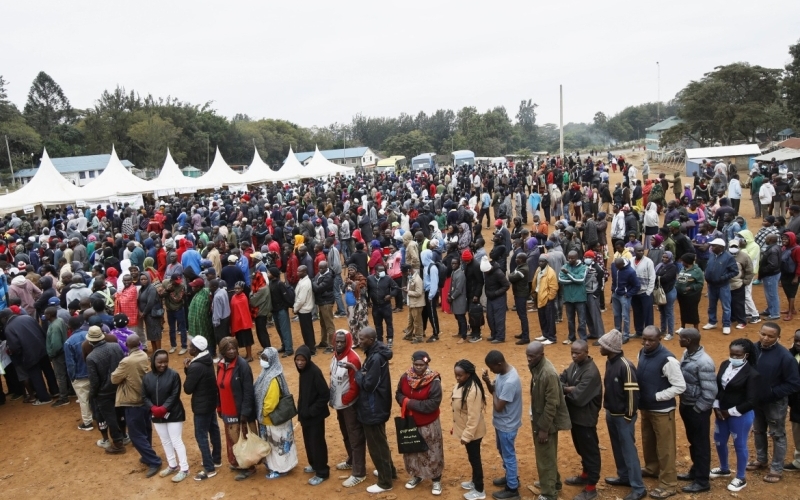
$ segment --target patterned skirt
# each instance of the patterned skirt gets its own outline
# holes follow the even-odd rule
[[[259,423],[259,433],[260,437],[269,443],[271,450],[265,459],[267,468],[271,471],[275,471],[279,473],[286,473],[295,467],[298,462],[297,451],[293,428],[293,420],[290,420],[280,425],[274,426],[266,426]]]
[[[444,466],[443,443],[443,438],[440,418],[425,426],[418,427],[422,437],[428,445],[428,452],[404,454],[403,456],[405,468],[411,477],[419,477],[423,479],[430,479],[441,478]]]

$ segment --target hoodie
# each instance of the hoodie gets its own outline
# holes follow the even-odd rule
[[[439,272],[437,265],[432,265],[434,261],[433,251],[429,250],[424,250],[421,255],[421,260],[423,268],[423,285],[427,293],[428,299],[432,301],[438,292]]]
[[[384,424],[389,420],[393,398],[393,393],[389,367],[389,362],[393,356],[393,351],[378,340],[373,345],[365,350],[366,357],[360,370],[356,372],[355,379],[359,389],[359,397],[357,401],[357,412],[358,420],[364,425],[375,425]]]
[[[641,286],[635,269],[631,266],[629,261],[626,258],[624,267],[621,269],[617,269],[616,265],[611,264],[612,284],[612,292],[619,296],[624,296],[631,297],[637,294]]]
[[[750,257],[753,263],[753,268],[755,275],[758,275],[759,266],[761,249],[755,241],[754,237],[751,231],[746,229],[738,232],[737,235],[745,240],[746,244],[740,251],[746,252]]]
[[[793,232],[787,231],[783,234],[788,238],[789,242],[788,245],[782,247],[781,252],[781,274],[791,276],[792,274],[796,277],[800,277],[800,246],[797,245],[796,236]],[[794,273],[789,273],[784,271],[785,264],[790,260],[794,261],[794,265],[795,269]],[[14,281],[12,281],[13,286]]]
[[[312,360],[310,349],[302,344],[296,351],[294,358],[303,357],[306,361],[305,367],[301,370],[295,365],[299,373],[299,388],[297,405],[298,419],[303,426],[320,423],[330,415],[328,404],[331,395],[330,390],[319,367]]]
[[[359,394],[359,388],[356,382],[355,377],[356,372],[361,369],[361,361],[359,357],[352,349],[353,342],[352,335],[349,331],[344,331],[346,346],[341,354],[334,352],[330,366],[330,402],[332,407],[336,410],[340,410],[348,407],[355,403]],[[351,371],[339,364],[344,362],[349,362],[355,366],[357,370]]]

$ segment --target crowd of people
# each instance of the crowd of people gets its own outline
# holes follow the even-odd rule
[[[515,441],[522,422],[522,376],[505,360],[509,298],[520,325],[514,344],[525,346],[530,374],[530,411],[541,499],[553,500],[562,486],[557,459],[559,431],[569,429],[582,469],[562,482],[582,488],[575,500],[596,499],[601,462],[597,425],[603,407],[617,474],[604,482],[631,488],[624,500],[646,497],[644,478],[657,478],[651,498],[709,491],[711,478],[733,476],[727,488],[735,493],[746,487],[746,470],[765,469],[764,481],[779,482],[784,470],[800,470],[800,459],[784,465],[787,448],[785,421],[789,407],[796,449],[800,444],[800,333],[789,350],[780,345],[781,321],[793,320],[800,268],[800,183],[776,162],[756,164],[743,184],[735,165],[706,160],[690,184],[684,184],[680,174],[652,176],[647,161],[640,168],[609,152],[605,159],[574,155],[507,164],[377,173],[298,184],[273,185],[248,192],[177,196],[143,205],[48,208],[42,217],[6,215],[0,243],[0,361],[10,399],[61,408],[74,394],[80,404],[81,430],[101,432],[97,445],[110,454],[123,454],[130,442],[146,467],[145,475],[204,481],[218,474],[223,450],[237,481],[253,476],[257,466],[240,467],[233,446],[253,432],[271,446],[264,460],[269,480],[283,477],[298,465],[293,419],[299,421],[312,486],[331,477],[324,423],[334,410],[347,458],[333,467],[351,473],[342,486],[351,488],[367,480],[366,451],[370,454],[377,482],[366,489],[375,494],[391,489],[397,474],[385,428],[395,400],[402,415],[412,417],[426,451],[402,454],[410,490],[430,479],[432,495],[443,494],[444,444],[440,412],[444,383],[426,351],[415,345],[411,363],[393,387],[389,365],[395,347],[394,318],[404,323],[401,340],[413,344],[445,342],[439,314],[454,315],[453,343],[481,343],[487,325],[491,346],[480,369],[467,358],[454,363],[451,399],[453,436],[465,447],[473,478],[462,483],[467,500],[486,498],[480,445],[488,430],[483,413],[489,399],[495,440],[506,474],[492,480],[496,500],[520,497]],[[752,328],[764,318],[757,342],[735,339],[719,369],[702,347],[701,331]],[[545,346],[558,344],[557,328],[565,313],[572,364],[560,374],[545,355]],[[182,429],[188,415],[180,397],[190,395],[195,441],[203,460],[201,469],[191,474]],[[676,469],[676,408],[685,425],[693,466],[680,474]],[[756,231],[739,212],[742,193],[749,188],[761,227]],[[292,357],[300,381],[295,391],[288,385],[280,358]],[[637,359],[627,360],[622,347],[634,337],[643,343]],[[588,349],[592,345],[607,359],[603,378]],[[730,470],[727,443],[732,436],[736,453],[736,474]],[[711,468],[711,414],[719,466]],[[637,419],[641,427],[643,463],[633,437]],[[152,429],[156,429],[168,465],[153,448]],[[761,284],[766,310],[759,311],[752,296]],[[331,355],[327,379],[314,357]],[[752,427],[757,457],[749,461],[747,443]],[[707,322],[701,327],[701,296],[708,295]],[[285,401],[296,396],[296,414],[286,418]],[[682,352],[680,359],[666,346],[676,335]],[[624,181],[611,186],[610,175],[620,170]],[[258,359],[262,372],[255,378],[250,363]],[[530,321],[538,321],[540,336],[532,336]],[[295,347],[293,332],[299,326],[302,342]],[[346,318],[347,329],[336,329],[338,318]],[[614,329],[604,315],[610,304]],[[787,300],[781,312],[779,284]]]

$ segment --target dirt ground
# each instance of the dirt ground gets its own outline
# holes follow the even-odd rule
[[[290,498],[300,500],[340,495],[367,498],[365,487],[375,482],[371,474],[366,482],[352,489],[342,488],[345,472],[332,470],[330,479],[315,488],[305,483],[310,476],[301,471],[307,463],[301,437],[297,436],[299,465],[286,477],[275,480],[264,479],[264,467],[259,467],[259,474],[241,483],[234,481],[232,472],[224,465],[218,476],[203,482],[195,482],[191,477],[179,484],[157,477],[145,479],[143,466],[131,445],[123,456],[109,456],[95,445],[99,431],[81,432],[76,428],[80,421],[78,404],[53,409],[48,406],[34,407],[17,400],[0,407],[0,433],[4,453],[0,462],[0,487],[7,498],[68,498],[82,496],[92,498],[166,498],[218,500],[225,498]],[[465,449],[448,432],[452,427],[448,397],[455,382],[452,369],[458,359],[469,358],[482,370],[485,354],[495,346],[485,342],[457,345],[451,334],[457,330],[454,316],[441,314],[442,341],[423,345],[432,358],[431,367],[441,373],[445,394],[442,406],[442,426],[445,432],[445,462],[442,499],[459,499],[464,492],[458,483],[471,478]],[[762,473],[748,473],[748,486],[736,495],[726,491],[727,479],[712,480],[712,492],[699,495],[679,494],[676,498],[700,498],[717,499],[735,497],[760,500],[800,498],[799,476],[788,471],[781,482],[770,486],[761,480]],[[525,422],[516,441],[523,498],[536,497],[526,486],[538,479],[530,425]],[[742,336],[757,341],[759,325],[749,325],[743,330],[734,330],[730,336],[723,336],[720,328],[704,334],[703,344],[718,366],[726,358],[729,341]],[[410,492],[403,487],[406,479],[401,455],[395,453],[393,457],[399,473],[393,490],[377,497],[386,500],[430,497],[430,482],[426,481]],[[494,445],[494,430],[488,425],[488,433],[483,442],[482,455],[488,495],[495,490],[489,480],[503,475],[501,461]],[[559,441],[559,471],[563,477],[580,473],[580,463],[568,432],[562,432]],[[559,343],[546,347],[546,356],[560,372],[571,362],[569,347],[560,343],[566,336],[566,321],[558,325]],[[409,367],[414,346],[402,341],[397,333],[391,370],[393,383]],[[530,378],[523,347],[510,341],[499,347],[523,378],[523,387],[527,389]],[[347,458],[335,418],[327,420],[327,440],[331,467]],[[616,475],[606,426],[601,418],[598,428],[602,453],[602,477]],[[194,439],[192,422],[188,417],[183,434],[187,448],[192,475],[201,469],[200,454]],[[682,421],[677,418],[677,471],[686,471],[691,463]],[[612,499],[624,497],[630,490],[605,486],[598,484],[599,498]],[[753,219],[753,207],[747,192],[741,205],[749,226],[755,232],[761,223]],[[800,320],[783,323],[782,345],[789,347],[795,329],[800,327]],[[290,386],[296,392],[298,376],[290,357],[282,360]],[[509,311],[507,318],[507,339],[520,332],[516,313]],[[640,347],[635,339],[623,350],[629,359],[636,360]],[[579,493],[579,487],[564,486],[559,498],[570,499]],[[407,318],[405,312],[394,315],[395,331],[401,332]],[[590,347],[590,354],[603,372],[605,360],[599,354],[598,347]],[[762,311],[765,301],[761,286],[753,288],[756,303]],[[677,357],[682,353],[676,338],[664,344]],[[529,315],[532,338],[538,335],[538,322],[535,313]],[[327,375],[328,356],[320,355],[313,359]],[[614,327],[612,314],[610,306],[603,316],[606,330]],[[389,421],[387,428],[391,448],[395,451],[393,423]],[[299,325],[292,323],[296,345],[301,343]],[[171,367],[180,368],[181,360],[177,353],[171,356]],[[163,458],[163,450],[154,431],[154,449]],[[705,319],[706,301],[704,297],[700,306],[701,318]],[[337,327],[347,328],[346,319],[336,319]],[[655,487],[656,479],[644,479],[648,488]],[[716,451],[712,451],[712,467],[718,465]],[[277,344],[277,333],[270,327],[272,342]],[[261,369],[255,361],[251,366],[256,376]],[[189,412],[190,398],[183,394],[184,404]],[[610,182],[616,182],[622,175],[614,174]],[[490,424],[491,411],[487,409],[486,418]],[[735,456],[731,445],[732,468]],[[637,168],[642,161],[634,157]],[[787,426],[791,451],[791,432]],[[373,468],[368,458],[368,471]]]

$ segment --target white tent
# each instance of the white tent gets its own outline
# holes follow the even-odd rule
[[[281,180],[277,172],[273,170],[263,161],[258,152],[257,148],[255,148],[253,161],[246,172],[242,174],[241,173],[242,181],[249,184],[257,184],[269,182],[277,182]]]
[[[224,185],[240,185],[246,182],[241,174],[233,171],[223,158],[217,146],[214,160],[206,173],[198,178],[198,185],[204,188],[218,188]]]
[[[118,157],[113,146],[111,154],[109,159],[109,163],[99,176],[81,188],[81,200],[111,200],[112,197],[123,195],[148,193],[154,191],[149,182],[134,175],[123,166]]]
[[[314,155],[308,164],[304,168],[300,175],[300,178],[322,178],[338,174],[353,175],[356,169],[347,166],[335,164],[323,156],[316,146]]]
[[[152,191],[158,196],[177,193],[179,194],[188,193],[193,193],[199,188],[199,184],[196,178],[184,176],[168,149],[164,165],[156,178],[149,181]]]
[[[290,145],[290,147],[288,154],[281,168],[277,171],[278,177],[281,181],[294,180],[300,179],[303,172],[307,167],[300,163]]]
[[[81,199],[81,188],[73,184],[61,175],[52,163],[46,150],[44,150],[39,168],[31,180],[16,191],[4,196],[0,196],[0,213],[7,213],[19,210],[23,210],[34,205],[40,204],[45,206],[63,204],[74,204],[76,200]]]

